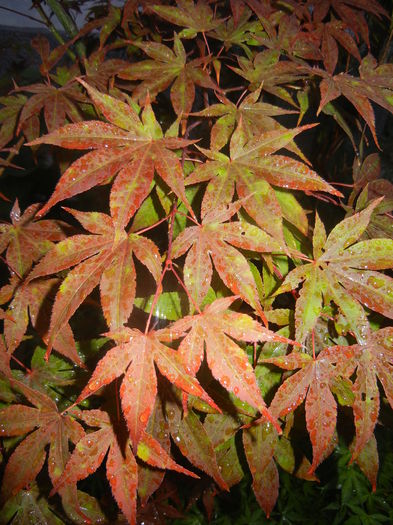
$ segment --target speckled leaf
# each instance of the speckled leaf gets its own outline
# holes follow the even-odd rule
[[[316,211],[315,218],[315,222],[313,234],[313,254],[315,259],[318,259],[322,255],[324,247],[326,242],[326,231],[324,225],[320,219],[318,214]]]
[[[108,424],[97,430],[87,434],[79,440],[70,458],[62,475],[54,487],[53,493],[58,491],[67,484],[73,484],[82,479],[95,472],[103,461],[113,438],[112,429]]]
[[[356,462],[361,470],[369,480],[371,484],[373,492],[375,492],[377,483],[377,476],[379,467],[379,463],[377,446],[377,442],[374,434],[372,434],[370,438],[362,450],[356,458]]]
[[[15,495],[19,490],[24,488],[34,481],[36,477],[41,470],[44,464],[46,456],[46,452],[45,448],[48,441],[46,434],[46,430],[43,428],[37,430],[26,437],[17,447],[8,460],[3,477],[1,493],[3,502]]]
[[[335,258],[334,256],[329,257],[330,262],[336,262],[353,268],[371,270],[376,270],[389,269],[393,267],[393,240],[386,238],[380,238],[378,239],[371,239],[359,242],[347,249],[339,256]]]
[[[356,432],[356,439],[354,448],[352,452],[352,459],[356,458],[373,434],[378,416],[380,403],[377,383],[376,370],[373,366],[373,356],[365,347],[361,352],[361,357],[356,374],[356,380],[354,384],[354,390],[355,398],[353,408]]]
[[[328,184],[306,165],[293,159],[279,155],[272,155],[279,149],[287,146],[297,134],[310,126],[287,130],[286,128],[261,133],[248,139],[240,122],[231,139],[231,153],[229,158],[222,154],[217,154],[212,150],[202,150],[205,154],[213,160],[207,162],[198,167],[187,180],[188,184],[210,179],[202,203],[202,216],[219,205],[229,204],[232,200],[235,184],[244,208],[260,227],[264,229],[278,240],[283,242],[282,226],[281,222],[283,213],[271,184],[286,188],[316,191],[325,191],[337,195],[342,195]]]
[[[195,95],[195,84],[207,88],[217,88],[207,71],[201,68],[206,59],[197,59],[187,62],[185,49],[176,32],[174,38],[173,50],[158,42],[135,42],[151,59],[135,63],[122,69],[119,73],[119,77],[128,80],[142,80],[133,91],[133,98],[144,102],[147,92],[153,100],[159,93],[171,86],[170,97],[176,115],[185,115],[191,111]]]
[[[95,106],[99,109],[108,121],[122,129],[143,136],[143,126],[142,126],[138,115],[133,107],[119,99],[100,92],[81,79],[77,79],[86,89]]]
[[[102,270],[106,267],[111,260],[112,256],[111,252],[104,252],[88,259],[69,272],[66,278],[62,283],[55,299],[48,336],[48,356],[52,348],[58,333],[69,320],[83,301],[92,291],[98,284]]]
[[[265,329],[255,321],[245,314],[238,314],[226,310],[235,298],[228,298],[217,300],[205,309],[203,313],[192,317],[183,318],[170,327],[171,334],[183,334],[185,330],[191,329],[190,334],[181,341],[179,349],[180,356],[185,365],[194,373],[198,370],[203,353],[203,340],[206,346],[207,361],[214,377],[221,383],[224,388],[233,393],[242,400],[259,409],[270,420],[272,420],[259,391],[253,370],[244,351],[232,340],[226,334],[237,339],[249,341],[287,340]]]
[[[334,302],[339,306],[340,310],[345,317],[358,342],[363,344],[366,340],[370,329],[366,313],[362,307],[356,299],[347,293],[345,289],[337,282],[337,277],[334,273],[327,270],[325,274],[327,288]]]
[[[70,149],[85,150],[83,149],[110,148],[114,148],[124,146],[135,146],[137,138],[129,133],[111,124],[98,121],[88,121],[80,123],[74,124],[69,124],[60,128],[29,143],[28,145],[32,146],[40,144],[50,144]]]
[[[308,277],[303,286],[299,294],[299,297],[296,302],[295,315],[296,340],[303,343],[309,332],[313,329],[322,310],[322,298],[326,288],[326,284],[323,278],[321,278],[319,269],[315,266],[313,266],[310,271]]]
[[[127,423],[134,451],[136,451],[141,437],[147,426],[148,421],[154,407],[154,403],[157,392],[157,381],[153,358],[148,339],[140,338],[133,343],[133,357],[121,385],[120,392],[123,413]]]
[[[136,284],[136,274],[133,260],[131,247],[129,243],[124,242],[117,248],[110,264],[103,271],[100,282],[100,286],[101,304],[103,313],[110,330],[116,330],[126,323],[131,313],[135,296]]]
[[[106,473],[111,489],[113,495],[122,512],[127,519],[128,523],[132,524],[136,522],[136,503],[137,495],[136,491],[138,475],[137,464],[128,444],[125,447],[124,455],[118,443],[114,437],[110,446],[106,464]]]
[[[270,406],[272,413],[278,417],[286,415],[296,409],[306,397],[306,418],[307,428],[313,448],[313,462],[308,472],[313,472],[325,457],[325,451],[329,448],[336,425],[337,410],[335,401],[329,387],[330,378],[335,376],[335,368],[325,358],[321,353],[315,361],[306,354],[292,353],[288,356],[265,359],[264,361],[286,369],[301,368],[301,370],[287,378],[278,389]]]
[[[53,193],[50,198],[39,212],[40,216],[44,215],[51,208],[60,201],[64,200],[84,192],[95,186],[99,185],[108,181],[127,163],[133,154],[133,150],[116,147],[107,147],[107,148],[95,150],[86,154],[82,157],[78,159],[64,172]]]
[[[154,163],[150,153],[149,148],[146,148],[132,161],[127,164],[119,173],[112,187],[110,198],[110,204],[111,214],[116,224],[121,228],[126,227],[130,219],[138,209],[143,201],[150,192],[150,187],[154,174]]]
[[[196,4],[187,0],[177,0],[177,7],[158,5],[156,5],[151,8],[156,14],[174,24],[186,28],[179,34],[185,38],[194,38],[198,32],[203,32],[211,30],[217,27],[222,21],[222,19],[214,18],[214,15],[209,5],[202,1],[198,0]]]
[[[141,263],[145,265],[157,283],[158,283],[160,278],[162,269],[160,253],[155,243],[148,238],[141,235],[130,233],[127,241],[131,248],[134,254]]]
[[[170,469],[195,478],[200,478],[196,474],[182,467],[174,461],[162,447],[158,441],[148,434],[144,433],[138,445],[137,453],[138,457],[150,465],[163,469]]]
[[[160,487],[165,475],[164,471],[141,463],[138,467],[138,495],[141,501],[141,506],[145,505],[150,496]],[[169,426],[164,416],[162,406],[159,397],[157,397],[154,409],[149,419],[147,427],[147,432],[157,440],[166,453],[169,453],[170,447]]]
[[[178,352],[166,346],[160,342],[160,337],[164,338],[165,334],[151,332],[146,335],[138,330],[124,327],[120,330],[109,334],[120,344],[108,352],[98,363],[87,385],[78,398],[78,403],[125,372],[120,389],[120,394],[124,416],[128,426],[132,443],[135,450],[148,424],[149,418],[153,410],[157,391],[157,384],[155,362],[160,372],[172,383],[187,393],[200,397],[215,409],[216,405],[204,391],[195,378],[187,372],[180,359]]]
[[[278,495],[278,487],[279,483],[278,476],[278,472],[273,457],[277,439],[277,434],[268,422],[255,426],[243,431],[243,444],[247,460],[253,479],[252,487],[258,502],[265,512],[268,518],[275,505]]]
[[[68,121],[77,122],[81,120],[81,116],[75,104],[75,100],[82,101],[83,97],[74,87],[65,86],[58,88],[52,85],[42,83],[23,87],[19,89],[33,94],[27,101],[22,110],[20,115],[19,128],[21,128],[23,124],[34,116],[38,116],[43,108],[46,127],[50,133],[62,126]]]
[[[43,466],[46,456],[46,446],[50,443],[48,469],[52,482],[56,473],[60,474],[63,466],[62,458],[55,451],[62,450],[64,455],[68,455],[68,440],[75,442],[84,435],[83,428],[67,416],[63,416],[58,412],[55,402],[44,394],[17,380],[11,380],[12,386],[23,394],[36,408],[32,408],[22,405],[13,405],[2,410],[1,421],[1,432],[3,436],[16,436],[32,431],[22,442],[18,444],[7,463],[3,479],[2,498],[7,499],[21,489],[33,482]]]
[[[116,378],[124,373],[131,359],[132,355],[130,347],[126,344],[115,346],[115,347],[107,351],[104,357],[99,361],[86,386],[78,397],[78,403],[93,393],[97,391],[102,387],[112,382]]]
[[[325,452],[329,447],[336,426],[337,410],[336,402],[329,388],[329,381],[332,374],[331,367],[323,362],[316,362],[313,368],[313,377],[311,381],[305,405],[307,428],[313,449],[313,461],[309,472],[314,472],[317,467],[325,457]]]
[[[333,257],[338,255],[342,250],[355,243],[366,229],[371,217],[371,215],[376,206],[380,203],[380,199],[377,199],[364,210],[345,219],[335,226],[328,236],[324,249],[325,251],[320,260],[329,260]]]
[[[31,280],[42,277],[55,273],[60,272],[78,264],[84,260],[102,251],[109,250],[113,244],[113,238],[108,236],[96,235],[76,235],[67,238],[54,246],[40,261],[29,275],[27,280]]]
[[[379,272],[369,271],[357,271],[334,264],[331,267],[338,279],[347,291],[360,302],[369,308],[376,311],[393,320],[393,279],[390,277]]]
[[[34,219],[39,208],[39,204],[34,204],[28,207],[22,215],[16,200],[10,214],[11,224],[3,223],[0,228],[0,248],[3,252],[7,247],[6,259],[7,263],[12,271],[16,272],[20,277],[24,277],[34,262],[40,259],[53,245],[53,241],[59,241],[65,237],[65,230],[66,224],[59,221],[51,220],[35,221]]]
[[[148,195],[153,174],[153,163],[159,174],[186,206],[192,215],[194,214],[185,194],[182,169],[179,159],[169,150],[183,147],[194,141],[172,138],[163,138],[162,131],[149,102],[145,107],[140,118],[132,107],[117,99],[100,93],[84,83],[95,103],[110,122],[90,121],[65,126],[28,144],[35,145],[44,143],[56,145],[71,149],[97,149],[97,151],[84,156],[71,165],[60,180],[53,196],[40,213],[43,214],[58,201],[75,195],[107,180],[122,168],[119,182],[115,183],[111,197],[111,210],[116,221],[122,228]],[[138,165],[138,178],[130,184],[130,169],[133,173]],[[143,158],[143,163],[137,160]],[[131,167],[127,167],[130,161]]]
[[[10,354],[14,352],[21,342],[26,331],[29,321],[28,310],[29,298],[26,292],[25,294],[23,288],[18,288],[11,303],[10,304],[7,311],[12,317],[12,319],[6,317],[4,320],[4,335],[7,347],[7,350]]]
[[[238,222],[232,222],[228,224],[222,224],[221,220],[213,217],[221,210],[226,210],[225,206],[221,207],[206,215],[202,225],[197,227],[193,226],[186,229],[176,238],[173,244],[172,257],[177,258],[192,246],[192,250],[187,256],[184,268],[184,276],[192,297],[196,304],[200,306],[209,288],[212,275],[211,264],[209,260],[209,252],[217,271],[226,286],[231,289],[233,293],[238,294],[256,310],[259,314],[263,315],[261,308],[257,288],[251,270],[245,257],[228,243],[247,249],[264,252],[273,251],[280,251],[281,246],[271,237],[250,224]],[[236,207],[227,214],[231,215],[236,211]],[[222,220],[226,220],[224,212]]]
[[[26,434],[40,425],[40,412],[37,408],[21,405],[11,405],[0,410],[0,433],[4,436],[18,436]]]
[[[177,446],[185,457],[194,465],[212,477],[222,490],[229,490],[228,486],[222,477],[217,464],[213,446],[203,425],[191,409],[186,417],[182,418],[176,433],[173,438]]]

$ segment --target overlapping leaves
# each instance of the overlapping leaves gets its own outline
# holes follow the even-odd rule
[[[215,209],[219,206],[226,205],[232,201],[236,185],[237,194],[242,200],[242,205],[255,222],[279,241],[283,242],[282,221],[283,212],[272,186],[309,191],[323,191],[336,195],[342,195],[320,177],[304,163],[283,155],[274,154],[280,149],[285,147],[292,142],[293,138],[302,131],[309,129],[312,125],[291,129],[280,128],[258,133],[251,137],[242,129],[244,124],[240,123],[231,137],[230,146],[230,157],[213,149],[209,150],[200,149],[210,160],[198,166],[187,179],[187,184],[191,184],[204,181],[209,181],[202,203],[202,217],[206,216],[210,210]]]
[[[195,85],[205,88],[218,89],[205,68],[207,58],[197,58],[187,63],[186,51],[180,39],[175,32],[174,38],[173,51],[167,46],[154,42],[146,42],[138,45],[151,59],[136,63],[123,68],[118,74],[119,78],[130,80],[142,80],[133,93],[133,99],[143,102],[148,94],[153,98],[172,84],[170,95],[172,105],[177,115],[187,114],[191,111],[195,96]]]
[[[91,121],[75,124],[70,124],[32,142],[31,145],[44,143],[57,145],[70,149],[92,149],[95,150],[83,156],[72,164],[62,176],[53,194],[40,213],[42,215],[58,202],[110,180],[119,171],[118,177],[112,187],[110,199],[110,206],[113,219],[120,228],[125,227],[130,219],[150,192],[155,169],[175,194],[188,206],[192,215],[193,212],[185,194],[182,169],[178,157],[170,150],[183,147],[190,142],[183,139],[170,137],[165,138],[149,103],[145,107],[140,118],[133,106],[107,95],[101,93],[81,81],[85,86],[98,109],[111,124],[100,121]]]
[[[40,262],[29,276],[29,280],[59,272],[74,266],[63,281],[55,299],[48,336],[48,353],[54,344],[56,338],[79,306],[95,287],[100,284],[102,310],[109,327],[114,330],[119,329],[127,320],[132,310],[135,296],[136,276],[133,254],[146,266],[157,282],[161,273],[161,264],[160,255],[156,246],[150,239],[133,233],[127,235],[125,231],[117,228],[112,218],[104,214],[96,212],[89,213],[69,210],[92,235],[78,235],[69,237],[55,246]]]

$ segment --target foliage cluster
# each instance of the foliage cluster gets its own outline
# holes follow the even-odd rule
[[[0,346],[0,432],[3,444],[2,519],[14,523],[99,523],[114,517],[117,506],[129,524],[177,515],[162,497],[168,494],[167,469],[194,479],[193,492],[201,497],[209,513],[215,494],[235,486],[250,472],[255,499],[268,517],[274,508],[279,492],[279,469],[304,480],[317,480],[316,470],[344,440],[350,446],[350,463],[356,462],[375,491],[379,460],[374,429],[393,409],[393,246],[392,231],[393,185],[380,177],[379,147],[373,103],[393,114],[393,65],[386,62],[390,40],[378,48],[379,60],[373,56],[371,27],[388,28],[390,14],[375,0],[233,0],[128,1],[96,11],[79,31],[69,13],[82,2],[46,1],[68,34],[66,39],[52,27],[60,45],[53,50],[43,35],[31,42],[41,58],[41,82],[18,86],[0,100],[1,171],[12,169],[19,150],[29,148],[33,157],[49,146],[61,172],[55,188],[45,203],[32,203],[22,212],[17,200],[11,204],[10,221],[0,224],[0,243],[7,280],[0,290],[1,317],[4,325]],[[294,141],[299,134],[315,145],[322,139],[352,147],[352,182],[345,185],[345,166],[339,165],[332,180],[312,169],[312,155]],[[106,473],[100,501],[85,490]],[[34,7],[45,17],[39,1]]]

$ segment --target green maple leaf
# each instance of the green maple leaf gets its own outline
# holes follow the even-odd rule
[[[198,32],[205,32],[214,29],[220,25],[223,19],[215,19],[212,10],[206,1],[200,0],[195,4],[193,0],[177,0],[177,7],[158,5],[152,6],[150,9],[161,17],[176,25],[186,27],[178,34],[182,38],[194,38]]]
[[[229,66],[233,71],[250,82],[250,90],[256,89],[263,83],[263,90],[283,100],[293,106],[297,107],[289,91],[287,86],[293,84],[297,81],[303,79],[305,73],[300,70],[299,66],[295,62],[287,61],[280,61],[280,51],[275,49],[267,49],[257,54],[251,59],[243,57],[238,57],[239,68],[235,67]]]
[[[335,226],[327,238],[324,226],[317,215],[316,219],[313,238],[314,258],[312,262],[297,267],[288,274],[276,294],[296,288],[303,280],[304,283],[296,303],[295,316],[296,339],[302,342],[313,328],[322,311],[323,299],[327,305],[331,299],[340,309],[360,343],[365,342],[368,336],[369,326],[366,314],[360,303],[376,311],[389,318],[393,318],[393,278],[376,271],[391,268],[393,264],[393,241],[389,239],[372,239],[356,242],[366,229],[373,211],[381,200],[377,199],[364,210],[345,219]]]

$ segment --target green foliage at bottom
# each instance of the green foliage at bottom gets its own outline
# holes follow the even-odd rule
[[[280,494],[272,516],[268,519],[258,504],[251,488],[251,479],[246,477],[228,493],[223,493],[215,498],[211,521],[207,519],[205,510],[200,503],[185,512],[186,518],[173,520],[173,525],[293,525],[297,524],[340,525],[375,525],[393,523],[393,437],[384,427],[378,434],[378,441],[381,462],[378,479],[378,489],[372,492],[368,481],[356,464],[348,466],[351,453],[344,443],[340,443],[332,455],[319,470],[320,484],[298,479],[281,470],[280,475]]]

